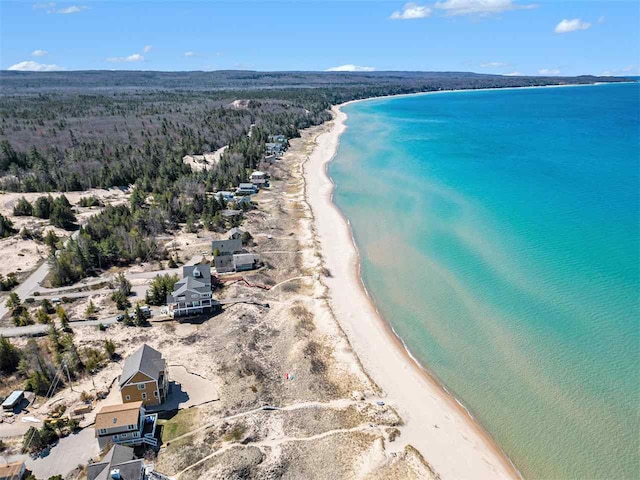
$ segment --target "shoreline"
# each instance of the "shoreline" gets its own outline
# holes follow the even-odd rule
[[[328,290],[328,299],[337,321],[345,332],[364,369],[384,392],[390,405],[396,408],[405,422],[399,444],[414,446],[442,478],[522,478],[521,474],[497,443],[472,414],[410,351],[389,323],[385,321],[368,291],[360,274],[360,256],[349,221],[333,201],[334,184],[327,172],[328,165],[335,157],[341,136],[347,128],[345,123],[347,116],[340,108],[352,103],[405,96],[455,92],[468,90],[439,91],[385,96],[354,100],[332,107],[333,119],[330,129],[316,136],[316,146],[303,165],[306,200],[312,210],[315,233],[325,265],[332,275],[322,279]],[[541,87],[512,87],[508,88],[547,88]],[[503,90],[499,88],[470,90]]]

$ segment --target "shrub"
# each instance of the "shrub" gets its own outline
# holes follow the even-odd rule
[[[13,209],[13,214],[16,216],[33,216],[33,207],[30,202],[27,201],[25,197],[21,197],[17,202]]]

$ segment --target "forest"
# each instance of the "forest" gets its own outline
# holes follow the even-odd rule
[[[81,231],[74,239],[63,245],[50,238],[47,243],[58,253],[52,257],[52,283],[56,286],[70,284],[105,267],[164,255],[155,249],[154,237],[185,222],[189,231],[202,227],[212,229],[228,226],[219,213],[227,206],[209,193],[231,189],[244,180],[262,159],[269,136],[279,134],[289,139],[299,136],[301,129],[330,120],[330,106],[349,100],[386,95],[440,90],[586,83],[621,80],[609,77],[517,77],[449,72],[367,72],[363,73],[263,72],[234,71],[220,72],[4,72],[0,72],[0,190],[19,192],[44,192],[34,205],[20,201],[13,215],[31,215],[48,219],[52,225]],[[45,192],[63,192],[134,186],[129,206],[109,207],[83,226],[78,225],[64,196],[54,202]],[[182,160],[185,155],[211,152],[228,145],[219,163],[210,169],[195,173]],[[17,234],[8,219],[0,217],[0,237]]]

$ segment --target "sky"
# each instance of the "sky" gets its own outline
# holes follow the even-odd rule
[[[435,0],[426,2],[313,0],[281,1],[254,0],[216,1],[150,0],[112,1],[0,1],[0,70],[155,70],[168,71],[237,69],[267,71],[300,70],[308,71],[341,70],[467,71],[509,75],[640,75],[640,6],[636,0],[609,1],[493,0]]]

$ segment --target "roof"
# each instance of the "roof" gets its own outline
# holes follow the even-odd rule
[[[183,268],[183,277],[192,277],[206,284],[211,284],[211,270],[209,264],[195,264],[197,265],[185,266]]]
[[[245,265],[252,264],[259,259],[258,255],[250,253],[245,253],[247,254],[237,254],[233,255],[233,259],[235,264],[238,265]]]
[[[265,172],[261,171],[255,171],[251,173],[251,176],[265,176],[266,174]]]
[[[24,466],[24,461],[18,461],[4,464],[0,464],[0,478],[10,478],[19,474]]]
[[[23,397],[24,393],[24,391],[20,390],[15,390],[6,398],[2,404],[2,406],[11,406],[14,404]]]
[[[229,217],[236,216],[242,214],[242,210],[238,210],[224,209],[226,210],[221,210],[220,213],[223,217]]]
[[[216,240],[212,241],[212,251],[219,250],[221,255],[228,254],[232,254],[242,250],[242,239],[225,239],[223,240]]]
[[[104,407],[97,413],[94,427],[96,432],[101,429],[107,429],[131,425],[137,425],[142,405],[141,401],[129,403],[109,406]]]
[[[110,472],[114,469],[119,469],[122,480],[138,480],[142,478],[141,473],[143,466],[143,459],[135,459],[133,448],[120,445],[114,445],[101,461],[87,465],[87,480],[105,480],[110,479]]]
[[[120,377],[120,387],[138,372],[142,372],[151,378],[158,380],[161,372],[165,370],[165,362],[162,358],[162,354],[145,343],[144,345],[126,359],[124,364],[122,373]]]
[[[228,233],[227,231],[229,239],[231,239],[232,236],[237,234],[239,235],[243,235],[245,232],[241,229],[237,227],[232,228]],[[242,197],[245,198],[247,197]]]

